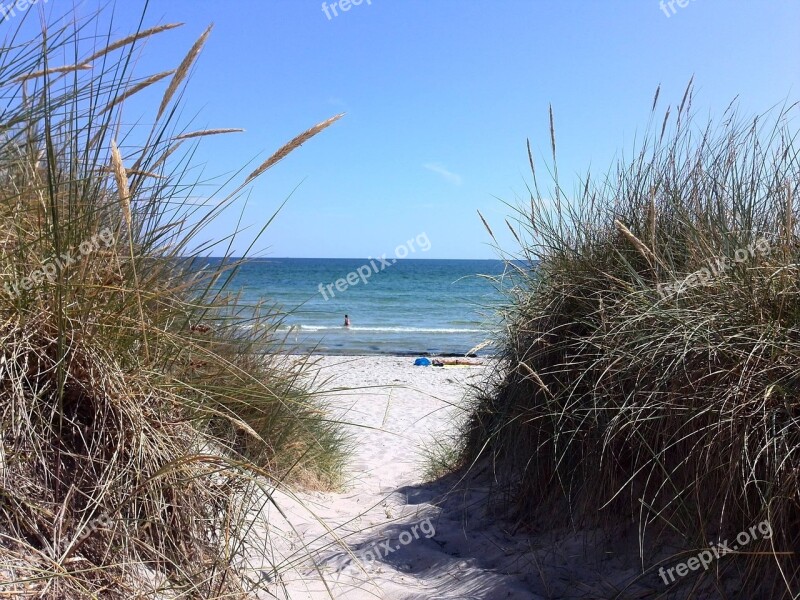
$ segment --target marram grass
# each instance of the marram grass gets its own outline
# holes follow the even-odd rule
[[[93,23],[66,21],[23,43],[12,32],[0,49],[0,433],[0,597],[81,598],[245,598],[254,585],[236,565],[244,547],[248,510],[264,482],[300,481],[322,487],[335,484],[343,460],[342,437],[307,384],[301,367],[281,356],[277,311],[240,306],[227,288],[238,262],[230,258],[209,268],[204,258],[214,243],[199,242],[206,226],[224,211],[234,208],[241,189],[198,207],[185,180],[189,145],[210,135],[239,131],[228,127],[180,135],[174,108],[212,30],[206,30],[176,70],[136,77],[130,70],[142,41],[154,44],[178,24],[143,29],[99,49],[87,34]],[[155,112],[151,133],[137,142],[140,132],[126,129],[122,113],[129,98],[157,90],[171,75]],[[303,136],[305,141],[332,123],[324,121]],[[63,56],[75,56],[74,66],[54,67]],[[294,148],[283,147],[272,164]]]
[[[742,119],[733,104],[717,121],[701,123],[691,115],[692,92],[688,90],[678,110],[655,122],[632,156],[621,161],[604,179],[589,175],[573,195],[560,187],[556,168],[552,188],[542,191],[534,169],[532,190],[512,228],[522,247],[509,264],[519,283],[508,298],[499,385],[489,386],[479,399],[464,435],[466,449],[460,464],[489,466],[498,485],[495,501],[513,509],[522,526],[559,521],[575,526],[637,523],[644,577],[660,566],[648,561],[668,539],[692,554],[768,520],[774,535],[751,542],[746,553],[730,556],[684,579],[677,596],[703,598],[732,584],[746,598],[793,598],[800,592],[800,342],[800,242],[796,224],[800,161],[797,142],[798,105],[785,106],[755,118]]]

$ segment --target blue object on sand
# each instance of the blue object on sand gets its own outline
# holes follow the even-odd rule
[[[423,357],[416,359],[414,365],[417,366],[429,366],[431,365],[431,361],[426,358]]]

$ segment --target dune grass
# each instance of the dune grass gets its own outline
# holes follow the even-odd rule
[[[490,466],[497,484],[496,503],[512,508],[522,525],[637,523],[645,571],[675,563],[767,520],[773,535],[758,535],[740,553],[716,560],[710,569],[689,572],[685,597],[698,597],[733,580],[742,583],[741,598],[792,598],[800,591],[800,481],[800,241],[797,228],[800,174],[797,140],[798,105],[782,106],[756,118],[742,118],[733,103],[718,121],[700,122],[693,116],[691,83],[678,107],[657,118],[658,92],[653,104],[653,119],[636,149],[602,179],[589,174],[573,194],[559,186],[552,112],[552,184],[540,189],[532,155],[533,184],[512,228],[522,247],[508,262],[520,283],[509,296],[499,384],[481,394],[465,432],[464,462]],[[660,543],[677,538],[685,552],[660,565],[647,561]]]
[[[324,488],[336,484],[344,455],[342,436],[309,386],[302,360],[285,358],[277,329],[282,317],[278,308],[243,306],[229,284],[241,260],[229,257],[237,231],[225,240],[208,240],[206,227],[227,210],[236,210],[245,187],[293,150],[340,118],[327,119],[285,145],[248,176],[209,195],[188,177],[195,146],[209,136],[241,131],[229,128],[189,132],[177,121],[178,103],[212,29],[203,33],[176,69],[152,75],[133,72],[143,44],[154,45],[179,23],[138,30],[123,39],[97,38],[97,16],[78,22],[68,17],[50,24],[36,39],[22,40],[20,30],[9,33],[0,51],[0,401],[0,595],[24,593],[44,598],[145,597],[245,597],[250,585],[236,567],[243,544],[242,524],[258,486],[292,480]],[[164,90],[148,127],[128,125],[122,112],[131,98],[159,87]],[[221,247],[227,256],[224,261],[208,261],[207,255]]]

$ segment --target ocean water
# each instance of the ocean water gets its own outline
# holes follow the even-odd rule
[[[267,258],[249,260],[239,269],[230,288],[241,292],[243,301],[250,304],[262,301],[269,305],[278,303],[286,314],[280,331],[289,346],[304,351],[312,350],[332,354],[464,354],[490,338],[492,329],[496,326],[496,309],[502,301],[502,295],[495,283],[483,276],[497,276],[503,273],[504,265],[500,260],[457,260],[403,259],[387,265],[365,259],[308,259]],[[493,347],[484,347],[477,354],[492,354]],[[350,317],[351,327],[343,327],[345,313]],[[366,283],[357,275],[359,267],[365,276]],[[344,286],[350,273],[350,283]]]

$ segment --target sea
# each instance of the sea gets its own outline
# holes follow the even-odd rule
[[[329,354],[380,354],[462,356],[466,354],[490,355],[497,350],[490,342],[498,325],[498,309],[503,305],[504,263],[499,260],[392,259],[389,263],[366,259],[253,258],[243,263],[230,283],[229,290],[240,292],[242,303],[279,307],[281,323],[278,332],[289,348],[302,352],[315,352]],[[344,327],[345,314],[349,316],[350,326]]]

